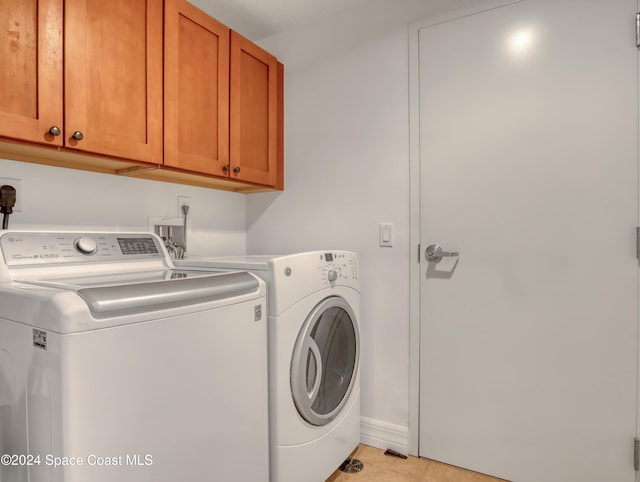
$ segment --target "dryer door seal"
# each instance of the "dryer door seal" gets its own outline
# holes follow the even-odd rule
[[[354,384],[359,364],[359,332],[355,314],[347,302],[342,297],[332,296],[317,304],[304,322],[295,345],[291,365],[291,388],[294,401],[299,414],[308,422],[317,426],[328,424],[338,415],[348,399]]]

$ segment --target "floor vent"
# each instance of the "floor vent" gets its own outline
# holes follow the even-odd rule
[[[356,473],[362,471],[365,465],[359,460],[354,458],[349,458],[343,462],[343,464],[339,468],[342,472],[349,473]]]

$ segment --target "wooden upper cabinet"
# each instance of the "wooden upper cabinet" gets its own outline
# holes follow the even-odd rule
[[[229,152],[229,29],[200,10],[183,0],[165,0],[165,93],[164,98],[165,120],[164,133],[165,137],[164,164],[168,166],[194,172],[225,176],[228,170]]]
[[[63,109],[62,100],[62,46],[63,0],[0,0],[0,26],[2,33],[0,45],[0,135],[32,142],[62,145],[62,137],[49,134],[50,129],[55,126],[62,132]]]
[[[282,82],[282,67],[273,56],[232,30],[231,35],[230,109],[230,178],[281,188],[282,162],[279,144],[279,139],[282,128],[280,115],[282,110],[281,86]]]
[[[184,0],[165,0],[164,166],[186,171],[228,177],[234,180],[280,188],[282,184],[282,154],[281,147],[282,117],[282,67],[273,56]]]
[[[64,25],[65,120],[64,141],[66,147],[112,156],[158,164],[162,164],[162,120],[163,0],[65,0]]]
[[[0,0],[0,112],[0,156],[86,169],[249,192],[264,189],[283,189],[283,66],[275,57],[184,0]],[[44,143],[61,149],[41,149]]]

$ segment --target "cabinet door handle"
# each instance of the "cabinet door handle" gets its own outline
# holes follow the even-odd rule
[[[223,166],[223,171],[225,172],[229,172],[230,168],[230,165],[228,164]]]
[[[83,140],[83,136],[84,137],[81,131],[75,131],[72,136],[73,138],[74,139],[79,141]]]
[[[233,170],[234,173],[238,174],[240,171],[241,170],[240,167],[235,167]]]
[[[58,136],[62,133],[61,132],[60,128],[56,126],[52,126],[49,130],[49,134],[50,134],[53,136]]]

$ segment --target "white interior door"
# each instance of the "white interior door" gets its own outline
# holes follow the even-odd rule
[[[636,0],[526,0],[422,28],[418,36],[419,64],[420,222],[421,226],[420,403],[419,455],[519,482],[571,482],[634,481],[633,444],[636,428],[638,266],[635,256],[635,230],[638,220],[638,118],[637,55],[634,39]],[[425,247],[437,243],[446,252],[460,252],[439,262],[426,262]]]

